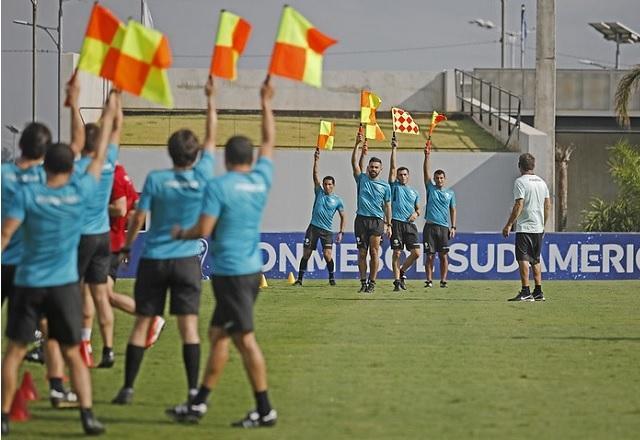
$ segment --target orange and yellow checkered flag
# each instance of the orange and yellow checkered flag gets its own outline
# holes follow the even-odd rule
[[[317,147],[322,149],[331,150],[333,149],[335,133],[335,124],[332,122],[321,120],[319,132],[317,140]]]

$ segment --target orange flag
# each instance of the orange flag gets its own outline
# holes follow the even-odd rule
[[[230,80],[235,80],[237,77],[237,60],[244,50],[251,33],[252,28],[250,23],[242,18],[226,10],[222,10],[220,16],[217,35],[210,68],[210,74],[216,76]]]
[[[120,55],[126,27],[111,11],[95,2],[87,27],[78,63],[78,69],[82,70],[107,79],[113,81],[116,67]]]
[[[429,137],[431,137],[431,135],[437,124],[443,121],[446,121],[447,119],[445,115],[437,113],[436,111],[433,111],[429,130]]]
[[[321,120],[320,123],[319,134],[317,140],[317,147],[322,149],[331,150],[333,149],[335,133],[335,125],[333,122]]]
[[[382,101],[378,96],[369,91],[363,90],[361,92],[361,124],[364,124],[365,130],[365,139],[385,140],[385,136],[377,123],[376,114],[376,110],[380,105]]]
[[[283,9],[278,32],[271,59],[269,73],[286,77],[295,80],[301,81],[316,87],[321,87],[323,55],[325,50],[337,41],[319,31],[303,16],[293,8],[287,5]]]

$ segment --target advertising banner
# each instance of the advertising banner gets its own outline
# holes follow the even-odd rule
[[[640,279],[640,233],[547,233],[544,238],[541,261],[545,280],[577,280]],[[460,233],[450,242],[449,263],[449,278],[461,280],[515,280],[519,278],[514,248],[515,234],[506,239],[496,233]],[[296,275],[303,250],[304,232],[262,233],[261,246],[264,264],[263,271],[268,279],[286,278],[291,271]],[[346,233],[342,244],[334,244],[334,254],[336,277],[344,279],[358,279],[357,257],[358,253],[353,233]],[[326,263],[319,252],[313,252],[304,278],[313,279],[327,278]],[[133,278],[144,241],[144,233],[141,233],[134,245],[130,264],[120,268],[119,277]],[[393,277],[391,269],[392,251],[386,237],[383,241],[379,278],[388,279]],[[202,239],[201,255],[203,279],[211,276],[211,264],[207,241]],[[424,254],[407,274],[409,279],[424,279]],[[435,268],[436,278],[439,273],[439,262],[436,256]]]

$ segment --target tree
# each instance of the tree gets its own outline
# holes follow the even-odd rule
[[[583,212],[582,228],[588,232],[640,232],[640,147],[631,145],[624,140],[611,147],[611,155],[608,163],[610,173],[619,190],[617,197],[613,202],[607,202],[599,198],[594,198],[590,205],[590,209]]]
[[[640,65],[636,65],[633,69],[623,76],[619,82],[616,90],[615,99],[615,110],[618,116],[618,120],[621,125],[627,129],[630,125],[630,120],[628,112],[628,103],[631,95],[640,85]]]
[[[568,165],[572,153],[575,149],[573,145],[564,145],[556,144],[555,157],[557,167],[558,181],[558,190],[559,212],[558,231],[562,232],[566,230],[568,211]]]

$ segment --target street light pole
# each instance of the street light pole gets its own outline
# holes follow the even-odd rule
[[[501,68],[504,68],[505,48],[505,5],[504,0],[501,0],[501,40],[500,38],[501,46]]]
[[[60,142],[61,116],[61,64],[62,42],[62,31],[63,9],[63,0],[59,0],[58,10],[57,39],[57,132],[58,142]]]
[[[32,21],[33,25],[32,28],[32,121],[35,121],[36,103],[36,42],[36,30],[37,8],[37,0],[31,0],[32,6]]]

